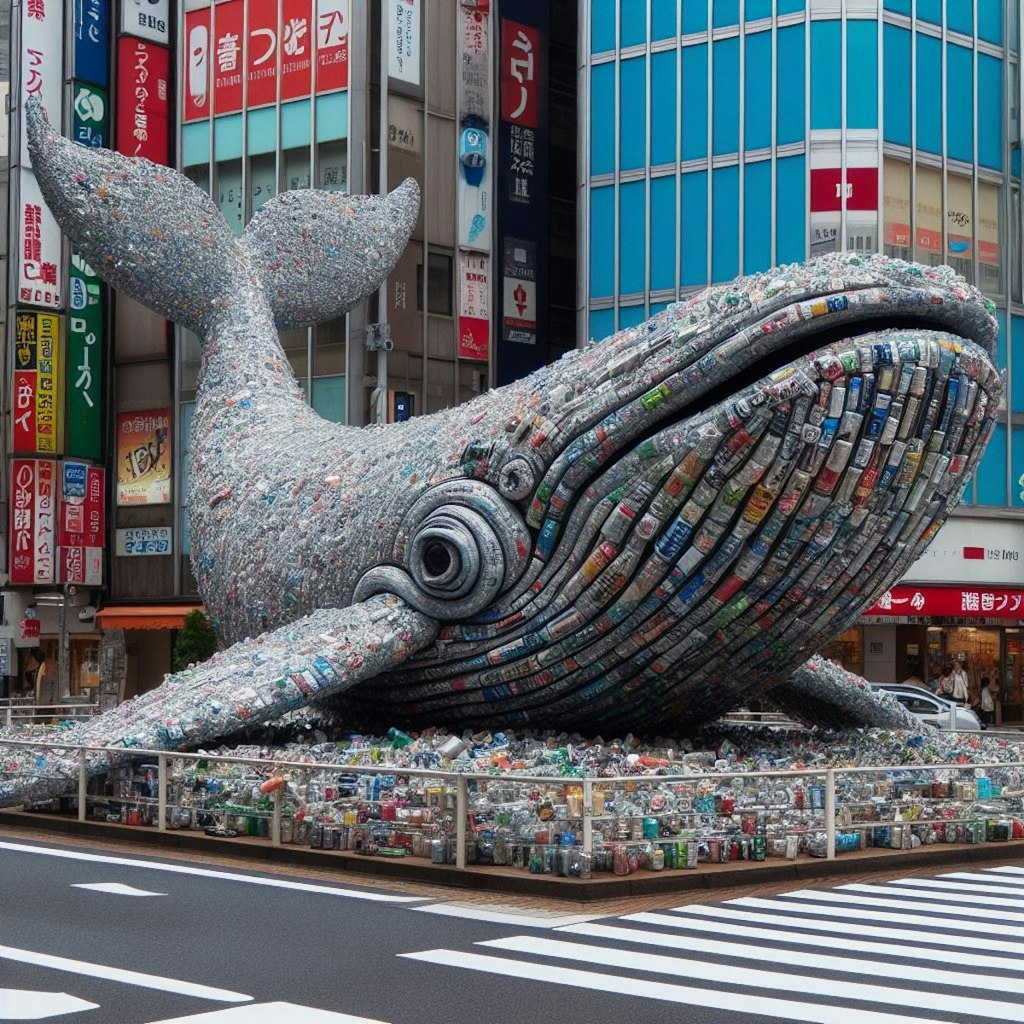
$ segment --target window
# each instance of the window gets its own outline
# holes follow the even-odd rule
[[[243,221],[242,167],[241,160],[223,161],[217,165],[218,205],[221,212],[231,229],[238,235],[242,233]]]
[[[935,702],[931,701],[926,698],[903,694],[896,694],[895,697],[898,703],[899,703],[912,713],[920,715],[925,714],[937,714],[940,709]]]
[[[251,210],[253,215],[276,194],[276,156],[272,154],[264,154],[250,157],[250,179],[249,186],[251,198]]]
[[[452,316],[453,259],[451,255],[429,251],[428,258],[428,277],[427,284],[429,313],[444,316]],[[421,313],[424,308],[423,293],[424,289],[423,274],[423,263],[417,265],[416,277],[417,309]]]
[[[883,231],[884,253],[890,257],[907,260],[911,259],[910,242],[910,164],[886,157],[884,165]]]

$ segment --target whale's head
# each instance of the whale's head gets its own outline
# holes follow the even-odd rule
[[[991,304],[947,267],[927,268],[879,256],[835,254],[716,287],[452,413],[460,448],[458,476],[426,491],[400,528],[395,560],[367,572],[356,595],[392,591],[444,624],[438,644],[354,701],[362,711],[415,720],[553,722],[598,726],[610,719],[648,726],[669,718],[705,719],[784,679],[820,645],[839,633],[908,569],[960,499],[990,435],[1004,385],[994,363],[997,328]]]

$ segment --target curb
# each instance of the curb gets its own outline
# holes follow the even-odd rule
[[[77,820],[39,812],[0,811],[0,825],[156,848],[211,853],[267,863],[337,869],[374,878],[418,882],[458,889],[560,899],[583,903],[618,898],[737,888],[751,885],[788,883],[921,868],[933,869],[1024,858],[1024,840],[956,846],[939,844],[910,851],[871,849],[843,855],[834,860],[807,857],[794,861],[742,862],[737,864],[703,865],[697,870],[678,870],[596,878],[589,880],[530,874],[520,869],[468,867],[465,871],[421,861],[360,856],[344,851],[320,851],[298,846],[271,847],[265,840],[219,839],[197,833],[170,831],[160,833],[154,829]]]

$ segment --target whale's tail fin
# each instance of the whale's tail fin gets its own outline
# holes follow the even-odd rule
[[[256,215],[242,239],[236,238],[211,198],[178,171],[145,160],[76,145],[53,129],[39,100],[31,98],[26,107],[29,152],[41,191],[60,226],[102,280],[162,315],[204,336],[215,318],[249,284],[261,282],[279,327],[312,325],[344,312],[374,290],[394,267],[416,222],[419,188],[411,180],[387,197],[360,197],[309,190],[277,196]]]

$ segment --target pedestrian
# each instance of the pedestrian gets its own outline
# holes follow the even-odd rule
[[[952,699],[954,692],[954,685],[952,675],[952,665],[948,662],[943,664],[937,684],[937,691],[938,696],[948,699]]]
[[[995,702],[997,694],[997,687],[993,686],[993,681],[987,676],[983,676],[981,680],[980,705],[980,712],[982,720],[986,725],[991,725],[995,723]]]
[[[962,705],[966,705],[969,697],[969,678],[965,667],[962,661],[957,662],[952,674],[953,691],[952,696],[953,700]]]

